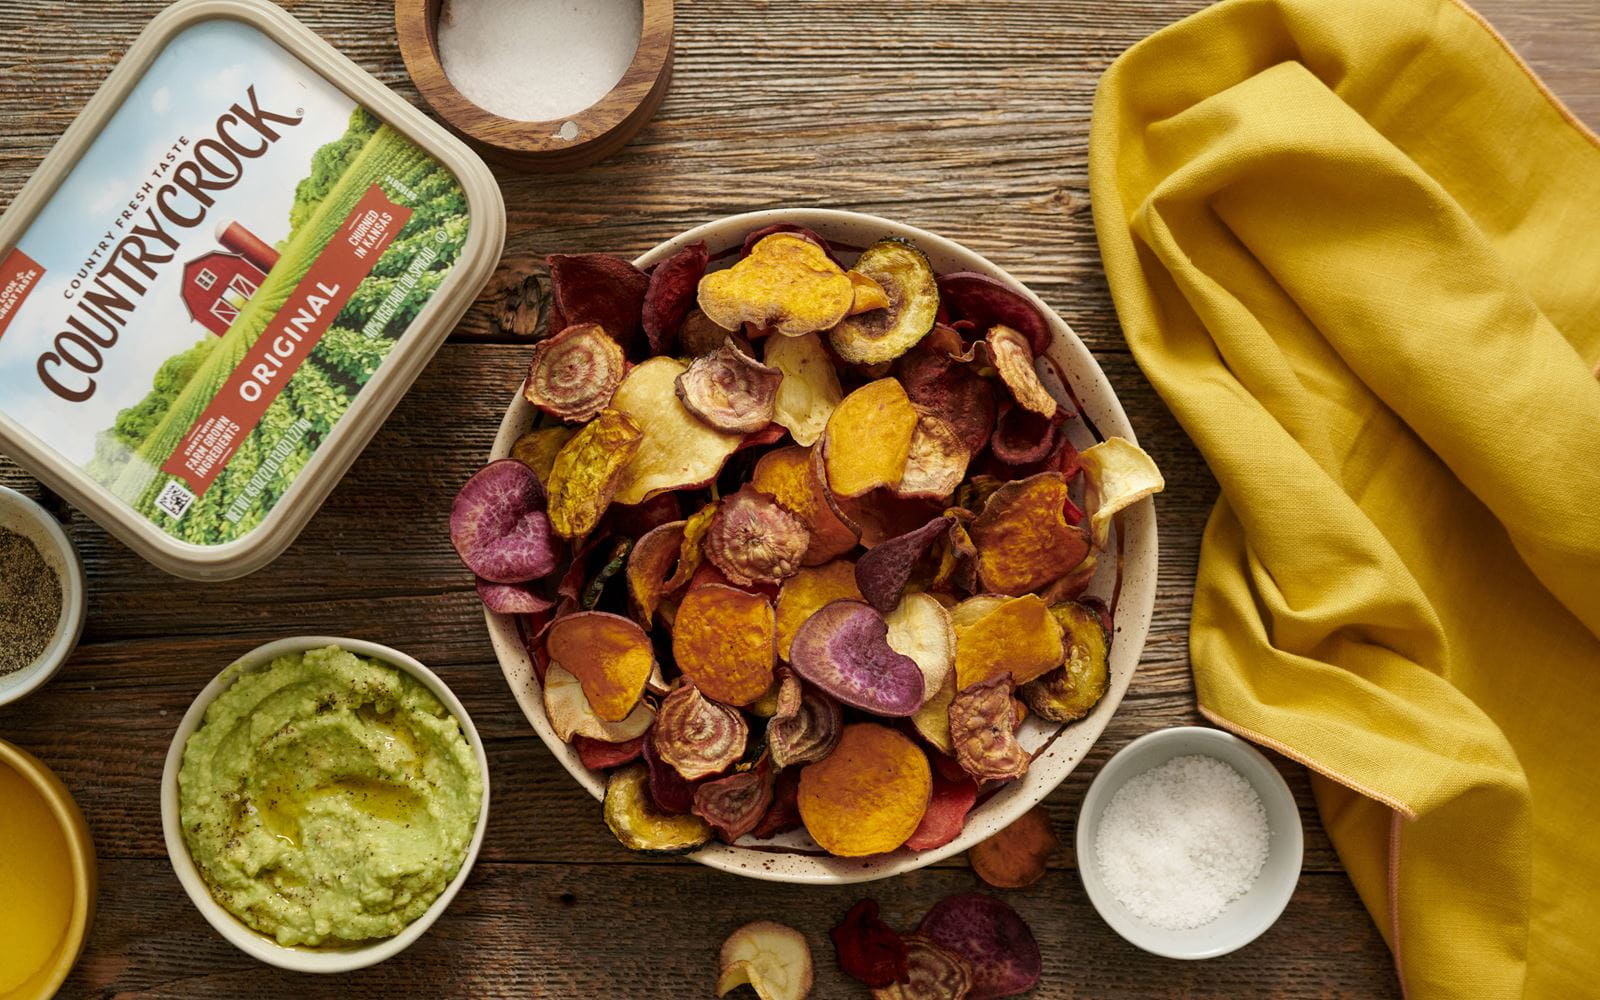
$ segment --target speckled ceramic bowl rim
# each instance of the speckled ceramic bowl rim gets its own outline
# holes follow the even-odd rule
[[[86,615],[86,587],[82,563],[74,545],[54,517],[34,500],[12,489],[0,486],[0,525],[32,540],[48,564],[59,574],[62,592],[62,609],[53,638],[39,658],[32,664],[0,677],[0,706],[10,704],[37,690],[57,673],[75,649],[81,636]]]
[[[67,928],[46,978],[41,982],[46,991],[39,996],[50,996],[64,982],[81,953],[93,922],[97,887],[97,866],[91,834],[81,811],[65,785],[48,767],[31,754],[0,738],[0,766],[8,766],[36,789],[49,807],[60,828],[68,849],[73,879],[72,911]]]
[[[1144,499],[1119,514],[1117,534],[1123,549],[1121,590],[1114,620],[1115,636],[1108,693],[1087,717],[1065,727],[1030,718],[1022,738],[1038,754],[1027,775],[996,792],[971,812],[962,834],[944,847],[918,852],[902,850],[868,858],[835,858],[791,834],[763,842],[746,839],[731,846],[715,842],[687,856],[712,868],[759,879],[791,883],[842,884],[868,881],[916,870],[962,852],[1006,826],[1045,797],[1071,773],[1097,739],[1122,699],[1140,658],[1154,606],[1157,565],[1156,525],[1153,503]],[[1048,321],[1054,336],[1048,354],[1102,435],[1136,439],[1123,408],[1095,359],[1063,320],[1022,283],[980,255],[952,241],[904,223],[858,212],[811,208],[770,210],[731,216],[690,229],[638,257],[634,264],[645,268],[696,241],[704,240],[713,254],[740,243],[749,231],[783,221],[809,227],[836,244],[862,246],[884,236],[897,235],[915,241],[940,272],[977,271],[997,278],[1026,296]],[[538,681],[512,618],[485,612],[491,639],[513,693],[534,729],[580,785],[597,799],[603,798],[603,777],[585,768],[573,748],[556,737],[545,718]],[[535,411],[517,393],[502,423],[490,457],[506,458],[514,441],[531,423]],[[1059,397],[1065,392],[1046,377],[1046,383]]]
[[[347,972],[374,965],[398,954],[420,938],[448,907],[466,881],[480,852],[489,816],[490,798],[488,761],[479,734],[458,698],[435,673],[407,654],[378,643],[342,637],[302,636],[282,639],[262,645],[235,660],[201,691],[181,720],[167,755],[161,781],[161,816],[166,849],[178,879],[203,917],[230,943],[262,962],[291,971],[328,974]],[[396,935],[347,948],[323,949],[284,946],[243,924],[212,897],[185,844],[179,820],[178,774],[187,740],[200,726],[207,707],[243,673],[263,666],[278,656],[331,646],[386,663],[414,677],[437,696],[458,721],[481,771],[483,792],[476,828],[458,873],[427,911]]]
[[[1148,733],[1124,746],[1101,769],[1087,791],[1075,824],[1075,849],[1080,878],[1098,913],[1119,935],[1142,950],[1170,959],[1197,960],[1227,955],[1253,941],[1274,924],[1287,905],[1297,885],[1303,864],[1303,831],[1292,791],[1273,764],[1251,744],[1227,732],[1203,726],[1179,726]],[[1255,788],[1268,815],[1271,837],[1269,860],[1257,882],[1246,895],[1232,902],[1215,924],[1187,931],[1172,931],[1150,925],[1133,916],[1113,896],[1099,875],[1096,846],[1099,819],[1105,803],[1130,779],[1177,756],[1200,753],[1228,764]],[[1230,918],[1229,910],[1240,911]]]

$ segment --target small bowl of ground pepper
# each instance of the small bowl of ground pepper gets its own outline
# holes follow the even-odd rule
[[[59,523],[41,505],[13,490],[0,486],[0,706],[24,697],[48,681],[60,668],[77,645],[85,620],[85,589],[83,569],[77,551]]]

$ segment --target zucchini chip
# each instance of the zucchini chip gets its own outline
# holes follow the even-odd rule
[[[933,328],[939,308],[939,291],[932,269],[925,255],[911,243],[890,237],[879,241],[862,252],[854,270],[876,282],[888,297],[889,306],[846,317],[830,331],[830,341],[841,358],[854,364],[869,365],[893,361],[921,341]]]
[[[645,763],[637,762],[611,772],[607,782],[603,807],[606,825],[621,843],[631,851],[655,855],[675,855],[693,851],[708,842],[713,834],[710,826],[699,817],[691,814],[673,815],[660,810],[652,798],[647,786],[647,769]]]

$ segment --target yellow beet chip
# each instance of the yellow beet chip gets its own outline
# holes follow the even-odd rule
[[[551,470],[557,455],[576,432],[574,428],[561,425],[532,430],[520,436],[512,446],[511,456],[529,467],[535,474],[543,486],[548,486]]]
[[[652,644],[647,634],[632,620],[606,612],[586,611],[559,617],[550,628],[545,642],[549,656],[578,678],[586,698],[599,718],[609,723],[625,720],[637,705],[655,666]]]
[[[828,487],[835,496],[842,498],[859,497],[880,486],[898,487],[904,474],[919,416],[899,382],[891,377],[866,384],[845,397],[830,417],[820,445]]]
[[[608,408],[587,424],[563,446],[553,462],[548,483],[548,516],[556,533],[569,539],[585,536],[595,527],[614,497],[625,466],[640,448],[643,435],[639,425],[625,413]]]
[[[962,624],[961,605],[952,612],[956,642],[956,691],[964,691],[973,685],[1009,673],[1014,684],[1020,686],[1061,665],[1065,654],[1062,629],[1043,600],[1034,594],[1007,600],[970,624]]]
[[[746,706],[760,699],[773,683],[775,660],[775,620],[773,607],[765,597],[714,582],[694,588],[683,597],[672,623],[673,654],[678,667],[705,696],[730,706]]]
[[[745,323],[771,328],[781,335],[794,336],[830,329],[846,316],[854,303],[854,284],[816,243],[788,233],[776,233],[759,240],[747,256],[728,269],[707,274],[700,281],[698,292],[699,307],[715,324],[732,331]]]
[[[828,757],[801,770],[798,795],[799,812],[807,830],[820,847],[837,856],[854,857],[880,854],[900,848],[917,828],[928,807],[932,789],[931,767],[926,755],[910,738],[891,728],[873,723],[847,724],[836,748]]]
[[[988,498],[980,515],[973,522],[968,531],[978,551],[977,570],[986,591],[1017,596],[1038,589],[1067,574],[1082,561],[1090,546],[1083,530],[1067,521],[1065,512],[1069,497],[1067,484],[1059,472],[1044,472],[1004,485]]]
[[[764,363],[783,373],[775,404],[774,421],[788,430],[797,444],[811,446],[820,437],[833,411],[842,399],[843,394],[834,364],[816,333],[801,336],[769,338],[765,345]]]
[[[816,611],[834,600],[863,600],[855,579],[855,564],[847,560],[836,560],[820,566],[803,568],[784,581],[778,595],[775,612],[778,656],[787,661],[795,633]]]
[[[615,498],[618,503],[636,504],[658,493],[706,483],[713,479],[743,439],[743,435],[715,430],[690,412],[677,398],[676,380],[688,367],[673,358],[654,357],[633,368],[617,389],[611,401],[612,408],[630,416],[644,433],[638,449],[623,469]]]

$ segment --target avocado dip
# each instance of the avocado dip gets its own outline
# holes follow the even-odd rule
[[[484,788],[477,761],[451,712],[419,681],[392,666],[332,646],[278,657],[263,669],[244,673],[208,707],[202,723],[187,742],[178,778],[181,822],[187,846],[214,899],[244,923],[284,945],[334,945],[392,936],[423,914],[461,869],[477,822]]]

